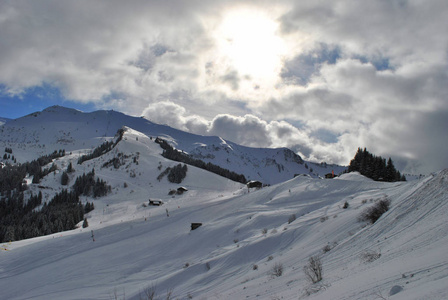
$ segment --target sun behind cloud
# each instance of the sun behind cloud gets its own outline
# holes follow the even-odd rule
[[[231,68],[237,71],[240,76],[256,80],[267,81],[274,81],[281,69],[282,57],[286,52],[286,45],[282,38],[278,35],[278,23],[265,12],[256,10],[246,9],[238,9],[227,12],[224,17],[222,22],[215,32],[215,38],[217,43],[219,59],[227,64]]]

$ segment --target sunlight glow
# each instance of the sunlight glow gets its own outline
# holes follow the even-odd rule
[[[277,34],[278,24],[264,13],[250,10],[240,10],[229,12],[218,29],[217,36],[219,52],[228,59],[233,68],[235,68],[241,76],[249,76],[252,78],[271,78],[277,75],[281,67],[281,58],[285,51],[285,45],[283,40]]]

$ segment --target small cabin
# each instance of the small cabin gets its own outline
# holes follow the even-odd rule
[[[246,183],[248,184],[246,184],[248,188],[262,188],[262,184],[263,186],[262,182],[253,180],[248,182]]]
[[[184,187],[179,187],[176,192],[179,196],[180,195],[187,191],[188,191],[188,189]]]
[[[200,227],[201,225],[202,227],[202,223],[191,223],[191,230],[194,230]]]
[[[154,206],[159,206],[163,205],[163,201],[159,199],[149,199],[149,205]]]
[[[173,195],[178,194],[176,195],[181,195],[185,192],[189,190],[188,189],[184,187],[180,187],[175,190],[176,189],[171,189],[168,194],[169,195]]]

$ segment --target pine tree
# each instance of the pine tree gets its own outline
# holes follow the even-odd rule
[[[391,158],[389,158],[387,162],[386,169],[386,175],[384,179],[389,182],[395,181],[396,173],[396,171],[393,165]]]
[[[69,176],[68,176],[67,172],[64,171],[61,176],[61,184],[63,185],[67,185],[69,180]]]
[[[34,174],[32,182],[33,184],[37,184],[41,182],[40,181],[42,174],[41,176],[42,172],[40,171],[38,171],[38,172]]]
[[[8,226],[5,233],[3,240],[6,241],[15,241],[15,231],[13,226]]]
[[[67,173],[71,173],[75,171],[74,170],[71,161],[67,167]]]

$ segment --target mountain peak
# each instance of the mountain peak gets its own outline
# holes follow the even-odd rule
[[[64,106],[57,105],[53,105],[53,106],[48,107],[43,110],[42,112],[51,112],[55,113],[70,112],[83,112],[81,111],[76,109],[64,107]]]
[[[327,166],[314,165],[310,168],[305,164],[301,157],[288,148],[253,148],[240,145],[216,136],[203,136],[186,132],[164,125],[155,124],[144,118],[131,116],[112,110],[100,110],[86,113],[75,109],[54,105],[43,110],[4,124],[4,132],[0,134],[0,141],[6,141],[16,144],[17,148],[24,147],[23,145],[38,145],[39,149],[35,152],[36,156],[48,154],[55,150],[63,148],[68,151],[73,151],[95,147],[115,135],[117,131],[125,126],[141,133],[150,138],[160,137],[178,149],[189,153],[193,157],[236,173],[245,175],[246,179],[261,181],[266,184],[275,184],[293,178],[295,174],[308,174],[314,177],[323,176],[333,170],[337,175],[346,168],[341,166],[335,166],[327,170]]]

